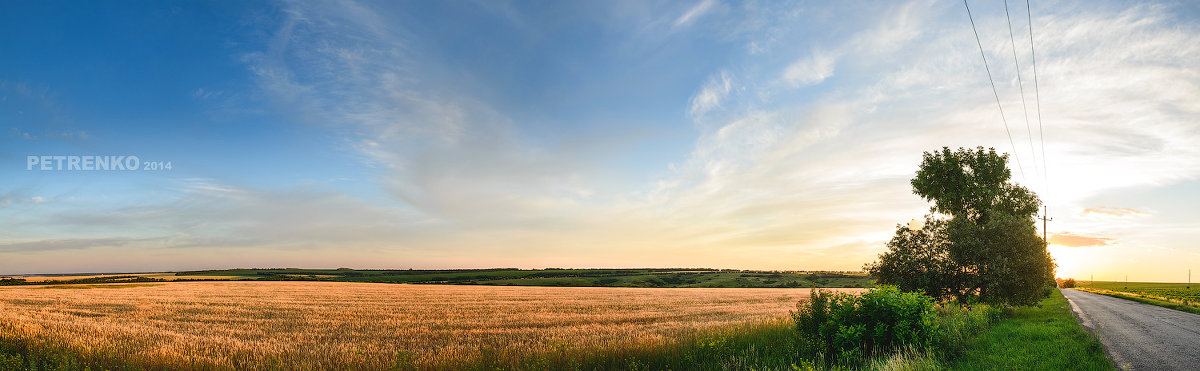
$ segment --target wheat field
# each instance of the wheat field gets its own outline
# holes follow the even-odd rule
[[[150,368],[193,369],[385,369],[401,363],[419,368],[449,368],[488,353],[498,353],[517,358],[557,352],[587,352],[654,347],[679,339],[739,324],[776,319],[786,315],[809,291],[805,289],[712,289],[456,286],[313,282],[173,282],[157,284],[18,287],[0,287],[0,337],[29,342],[35,346],[115,359]]]

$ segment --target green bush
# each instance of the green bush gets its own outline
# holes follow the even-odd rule
[[[803,357],[845,364],[860,364],[867,359],[892,352],[902,348],[927,349],[934,345],[938,328],[938,322],[932,298],[918,293],[906,293],[893,286],[879,286],[861,295],[814,290],[807,301],[801,302],[793,315],[798,330],[808,341]]]
[[[935,343],[938,351],[943,355],[952,356],[959,354],[966,348],[969,341],[988,329],[994,323],[998,322],[1004,315],[1001,309],[985,304],[978,304],[971,306],[961,306],[951,303],[946,303],[938,307],[937,324],[938,331]]]

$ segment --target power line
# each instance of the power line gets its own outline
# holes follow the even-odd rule
[[[1029,0],[1026,0],[1027,6],[1027,17],[1029,30],[1031,50],[1031,59],[1033,67],[1033,74],[1035,85],[1035,95],[1037,111],[1037,116],[1039,127],[1039,138],[1041,143],[1042,157],[1043,162],[1042,166],[1044,186],[1044,191],[1048,194],[1049,187],[1048,178],[1048,169],[1046,163],[1046,153],[1044,143],[1044,135],[1040,105],[1040,91],[1038,86],[1036,57]]]
[[[1037,151],[1032,141],[1032,135],[1029,121],[1029,117],[1023,87],[1023,82],[1021,76],[1021,71],[1018,60],[1015,43],[1015,37],[1013,32],[1011,18],[1008,5],[1006,0],[1004,0],[1006,15],[1012,48],[1014,63],[1018,80],[1019,88],[1024,116],[1027,128],[1027,135],[1033,157],[1033,163],[1035,167],[1035,177],[1040,171],[1037,161]]]
[[[1025,178],[1022,166],[1017,152],[1016,153],[1015,143],[1012,138],[998,95],[998,93],[988,66],[980,38],[979,36],[968,5],[967,0],[963,0],[965,6],[971,23],[972,28],[976,38],[987,73],[989,78],[997,105],[999,109],[1004,126],[1014,152],[1013,156],[1017,163],[1023,179]]]

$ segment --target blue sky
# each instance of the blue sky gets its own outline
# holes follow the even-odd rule
[[[1012,40],[1002,1],[970,3],[1013,142],[1006,133],[961,1],[870,2],[734,2],[700,1],[508,2],[504,1],[362,2],[349,1],[164,3],[160,4],[15,2],[0,6],[0,159],[0,273],[139,271],[258,266],[400,268],[693,266],[760,269],[857,269],[875,258],[897,225],[919,217],[929,208],[907,186],[924,150],[984,146],[1015,154],[1023,164],[1014,179],[1042,195],[1051,209],[1051,248],[1064,275],[1172,281],[1200,260],[1194,236],[1200,221],[1193,202],[1200,193],[1200,70],[1196,3],[1054,2],[1011,3]],[[30,155],[133,155],[144,161],[171,161],[171,171],[30,171],[25,166]],[[1032,19],[1040,97],[1034,95],[1028,19]],[[1040,100],[1045,153],[1036,116]]]

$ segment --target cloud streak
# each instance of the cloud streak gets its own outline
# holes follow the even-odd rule
[[[783,74],[783,79],[795,87],[811,85],[819,83],[832,76],[833,76],[836,57],[824,52],[819,52],[797,61],[786,68]]]
[[[1051,234],[1049,238],[1049,243],[1070,247],[1105,246],[1111,244],[1114,240],[1110,238],[1080,235],[1067,232]]]
[[[673,24],[673,27],[676,28],[684,26],[707,13],[717,4],[717,0],[702,0],[690,8],[683,14],[676,19]]]
[[[1095,215],[1119,217],[1141,216],[1148,215],[1148,213],[1141,211],[1129,208],[1097,207],[1099,208],[1086,208],[1080,213],[1085,216],[1090,215]]]
[[[691,105],[689,110],[689,114],[694,117],[699,117],[710,111],[720,108],[722,101],[726,99],[730,92],[732,83],[731,78],[727,72],[721,72],[718,77],[711,78],[697,94],[691,98]]]
[[[136,239],[117,237],[115,238],[91,238],[69,239],[51,239],[17,242],[0,243],[0,252],[41,252],[55,250],[75,250],[102,247],[120,247],[125,246],[131,243],[147,241],[144,239]]]

